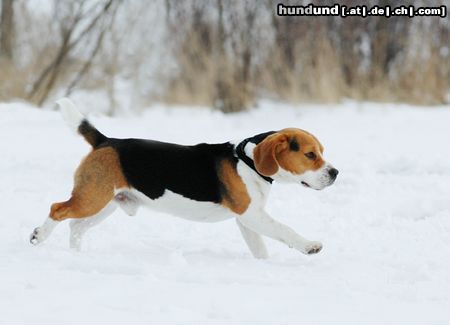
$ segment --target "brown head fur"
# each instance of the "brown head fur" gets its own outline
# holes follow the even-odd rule
[[[321,143],[311,134],[303,130],[294,128],[288,128],[279,131],[269,136],[255,147],[254,152],[254,160],[257,171],[264,176],[270,176],[275,174],[280,167],[294,174],[301,174],[309,170],[313,171],[319,169],[325,163],[322,157],[323,147]],[[310,158],[315,156],[315,159]]]

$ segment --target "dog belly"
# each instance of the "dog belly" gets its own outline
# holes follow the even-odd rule
[[[234,217],[233,212],[221,205],[216,203],[191,200],[169,190],[165,190],[164,194],[160,197],[154,200],[149,198],[141,192],[134,189],[129,191],[133,196],[137,197],[140,203],[146,207],[156,211],[166,213],[192,221],[203,222],[219,222]]]

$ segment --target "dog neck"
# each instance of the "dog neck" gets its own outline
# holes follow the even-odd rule
[[[273,179],[269,177],[263,175],[258,172],[255,166],[253,159],[247,155],[245,151],[245,147],[249,142],[254,144],[257,145],[261,142],[268,136],[276,132],[272,131],[269,132],[264,133],[248,138],[247,138],[242,141],[237,145],[235,150],[236,152],[237,157],[241,160],[249,167],[255,171],[259,176],[267,182],[271,184],[273,181]]]

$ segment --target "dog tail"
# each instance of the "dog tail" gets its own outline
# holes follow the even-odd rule
[[[67,98],[62,98],[55,102],[60,106],[60,110],[64,120],[71,130],[82,135],[85,139],[94,149],[106,141],[108,138],[100,132],[87,120],[85,116],[80,113],[73,102]]]

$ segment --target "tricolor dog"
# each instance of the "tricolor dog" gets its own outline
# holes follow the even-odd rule
[[[262,236],[273,238],[305,254],[316,254],[323,248],[320,242],[307,240],[285,225],[274,220],[264,209],[269,192],[273,181],[300,184],[313,189],[320,190],[334,183],[339,171],[323,159],[323,145],[313,135],[300,129],[290,128],[263,133],[235,143],[205,144],[187,146],[150,140],[109,138],[101,133],[80,113],[69,99],[65,98],[58,101],[63,116],[69,126],[83,136],[93,149],[83,160],[75,173],[74,186],[71,196],[67,201],[52,204],[49,216],[41,227],[36,228],[30,238],[31,244],[39,244],[48,238],[54,228],[63,220],[71,219],[70,247],[79,249],[82,237],[89,228],[99,223],[119,206],[129,215],[134,215],[141,205],[194,221],[213,222],[234,218],[252,254],[257,258],[267,258],[267,252]]]

